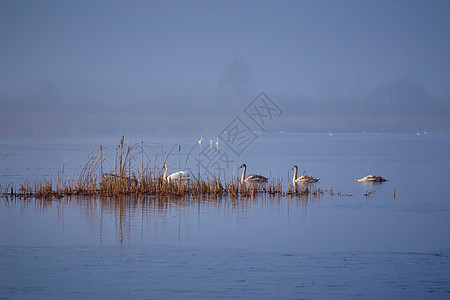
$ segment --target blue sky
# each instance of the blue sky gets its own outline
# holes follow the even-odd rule
[[[444,98],[450,96],[450,17],[450,1],[149,1],[10,1],[0,0],[0,104],[5,107],[15,99],[26,99],[37,106],[48,98],[67,103],[78,101],[93,101],[107,106],[112,103],[127,106],[128,101],[140,103],[169,95],[173,98],[191,93],[199,93],[210,97],[228,63],[238,57],[248,65],[256,88],[272,95],[298,95],[316,97],[365,91],[400,78],[411,78],[420,84],[433,96]]]

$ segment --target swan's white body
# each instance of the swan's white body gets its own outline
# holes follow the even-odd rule
[[[268,180],[265,176],[252,174],[246,177],[246,164],[243,164],[239,167],[244,169],[241,177],[241,183],[264,183],[268,181]]]
[[[369,175],[359,179],[355,179],[355,181],[364,182],[383,182],[388,181],[388,180],[380,176],[374,175]]]
[[[299,177],[297,177],[298,171],[298,166],[294,165],[292,169],[294,170],[293,183],[294,187],[297,183],[311,183],[319,181],[321,179],[308,175],[303,175]]]
[[[166,164],[161,168],[165,168],[164,177],[163,175],[164,180],[168,182],[173,181],[180,181],[184,182],[190,180],[190,178],[189,174],[185,171],[180,171],[167,176],[168,168],[167,164]]]

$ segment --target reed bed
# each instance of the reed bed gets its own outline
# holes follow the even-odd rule
[[[319,196],[323,194],[324,190],[316,188],[314,184],[305,184],[294,187],[290,185],[283,186],[282,179],[273,179],[264,185],[243,183],[236,179],[217,178],[201,178],[200,174],[188,181],[165,181],[160,168],[155,167],[156,157],[148,156],[144,148],[143,142],[129,146],[122,137],[116,149],[113,167],[105,173],[104,167],[107,157],[102,146],[89,154],[87,161],[82,168],[77,180],[65,178],[64,171],[59,173],[55,182],[37,180],[31,185],[25,182],[18,187],[8,184],[4,189],[0,186],[1,195],[7,197],[15,197],[58,198],[70,196],[103,196],[107,197],[138,196],[169,196],[174,197],[197,196],[212,196],[216,198],[227,197],[234,200],[240,197],[247,198],[259,195],[278,196],[282,197],[289,196]],[[139,157],[141,161],[139,166]]]

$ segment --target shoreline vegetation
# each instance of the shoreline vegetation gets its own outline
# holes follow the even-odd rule
[[[328,191],[316,187],[314,183],[306,183],[293,186],[288,183],[287,186],[283,186],[282,180],[278,178],[272,178],[264,185],[252,183],[241,183],[238,178],[229,179],[220,177],[210,178],[202,178],[200,173],[192,174],[192,180],[186,181],[177,180],[169,181],[165,180],[161,169],[156,166],[157,154],[150,158],[144,149],[143,142],[132,145],[126,144],[123,135],[116,149],[115,160],[111,170],[104,172],[104,168],[107,157],[104,153],[101,145],[98,151],[92,151],[82,169],[79,178],[75,180],[64,177],[64,170],[59,172],[55,181],[42,181],[36,180],[34,184],[26,182],[17,186],[8,183],[5,187],[0,186],[0,193],[1,197],[25,198],[58,198],[74,196],[102,196],[111,197],[128,196],[132,197],[147,196],[170,196],[174,197],[195,196],[206,196],[228,197],[232,200],[241,197],[245,198],[260,195],[265,195],[283,197],[289,196],[318,197]],[[139,165],[139,155],[142,160]],[[163,156],[165,156],[161,145]]]

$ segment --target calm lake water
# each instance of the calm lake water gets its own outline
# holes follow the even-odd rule
[[[234,160],[225,173],[226,177],[240,176],[238,165],[246,162],[249,172],[279,178],[285,187],[293,179],[292,165],[298,165],[300,171],[321,178],[317,186],[328,191],[319,197],[259,197],[246,199],[194,197],[178,198],[141,197],[134,199],[67,197],[53,200],[8,198],[3,196],[0,201],[0,299],[119,298],[175,299],[180,298],[271,298],[295,299],[344,298],[378,299],[382,298],[435,299],[450,299],[450,191],[448,187],[450,168],[450,134],[439,133],[417,136],[413,134],[263,134],[238,157],[220,142],[218,146]],[[109,158],[103,168],[112,168],[119,138],[93,139],[23,140],[0,140],[0,184],[3,191],[9,183],[19,186],[25,182],[32,184],[37,180],[55,180],[58,176],[76,180],[91,151],[98,151],[100,144]],[[188,166],[197,175],[198,165],[194,159],[209,145],[196,146],[198,137],[163,139],[151,137],[130,138],[130,143],[144,142],[145,154],[136,157],[136,166],[149,161],[159,170],[166,156],[171,172]],[[381,175],[390,181],[380,184],[367,184],[353,181],[369,174]],[[180,142],[181,148],[172,146]]]

